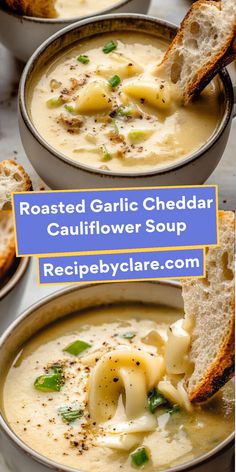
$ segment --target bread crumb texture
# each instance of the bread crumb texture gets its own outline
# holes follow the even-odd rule
[[[25,171],[23,167],[12,160],[5,160],[0,163],[0,211],[2,210],[11,209],[11,192],[19,192],[30,191],[32,188],[32,184],[28,174]]]
[[[228,62],[230,57],[235,56],[235,49],[233,48],[236,32],[236,1],[232,0],[210,1],[200,0],[194,3],[181,24],[180,28],[174,40],[167,51],[160,66],[160,72],[163,71],[170,77],[172,82],[179,85],[185,103],[188,103],[197,93],[201,91],[216,73]]]
[[[181,283],[185,309],[185,317],[193,320],[193,327],[190,358],[194,365],[194,370],[188,382],[188,391],[189,399],[196,402],[203,401],[211,396],[232,377],[234,370],[234,346],[235,292],[234,263],[235,223],[235,213],[219,211],[219,226],[220,246],[207,248],[206,257],[206,278],[200,279],[187,279]]]

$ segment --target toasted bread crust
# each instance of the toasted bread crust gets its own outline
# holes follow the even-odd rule
[[[186,104],[199,95],[199,94],[220,70],[225,67],[236,58],[236,51],[234,45],[235,38],[236,32],[236,26],[235,28],[226,44],[219,54],[215,56],[213,60],[207,64],[207,66],[203,69],[195,76],[195,80],[192,81],[184,92],[184,103]]]
[[[57,17],[57,13],[54,6],[55,0],[4,0],[8,7],[13,10],[19,13],[19,14],[33,17],[52,18]]]
[[[234,373],[235,366],[234,355],[235,343],[234,336],[235,324],[234,317],[232,317],[229,335],[222,345],[218,356],[211,368],[206,374],[202,382],[198,385],[196,389],[192,391],[189,395],[189,400],[194,403],[195,402],[201,402],[205,401],[211,397],[233,377]],[[235,307],[234,298],[232,298],[231,305],[232,313],[234,313]]]
[[[18,170],[23,177],[24,179],[24,183],[22,191],[30,191],[32,188],[32,183],[29,176],[23,167],[23,166],[17,163],[13,160],[5,160],[0,162],[0,177],[2,172],[2,174],[4,174],[6,166],[10,164],[16,171]]]
[[[231,313],[231,321],[228,336],[223,341],[217,357],[206,373],[201,383],[193,390],[189,392],[189,400],[192,402],[201,402],[205,401],[213,395],[233,377],[235,366],[235,294],[233,290],[230,303]],[[234,218],[231,217],[232,212],[219,211],[219,221],[224,219],[230,227],[234,234],[235,226]]]
[[[10,268],[13,262],[15,255],[15,243],[14,239],[13,228],[12,229],[12,234],[10,234],[8,243],[5,249],[1,254],[0,252],[0,280],[4,277]],[[12,212],[10,211],[4,211],[0,212],[0,227],[2,222],[3,221],[7,219],[12,219]]]
[[[183,92],[183,98],[184,104],[187,104],[200,93],[216,74],[224,67],[236,58],[236,45],[235,41],[236,33],[236,20],[234,25],[229,33],[228,39],[221,48],[220,52],[213,57],[201,70],[197,72],[191,81],[187,85]],[[171,54],[174,50],[178,50],[178,46],[182,43],[185,28],[187,28],[192,19],[194,12],[205,6],[206,4],[214,6],[219,10],[221,10],[221,0],[199,0],[192,5],[192,6],[181,23],[178,31],[174,39],[167,50],[160,65],[160,70],[163,70],[170,59]]]

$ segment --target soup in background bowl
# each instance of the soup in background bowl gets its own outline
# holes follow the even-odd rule
[[[102,17],[79,23],[56,35],[41,47],[28,64],[23,75],[20,90],[20,126],[22,141],[29,158],[45,182],[52,188],[69,188],[116,187],[188,184],[202,183],[210,174],[220,159],[227,141],[232,114],[233,100],[232,85],[226,71],[222,71],[195,102],[186,107],[182,106],[177,87],[158,75],[158,65],[177,28],[158,19],[136,15],[119,15]]]
[[[68,18],[74,18],[91,16],[100,12],[111,9],[115,5],[119,4],[120,2],[116,0],[99,0],[95,2],[92,0],[55,0],[55,9],[59,19]]]
[[[84,471],[108,471],[113,467],[129,472],[140,466],[151,472],[173,468],[173,470],[188,470],[188,466],[205,467],[204,461],[206,457],[213,459],[215,451],[223,453],[222,445],[227,446],[233,429],[233,388],[230,382],[210,401],[201,407],[189,405],[183,381],[183,372],[190,368],[184,357],[177,359],[178,374],[173,372],[173,361],[168,357],[166,348],[171,338],[169,328],[171,324],[173,333],[182,327],[188,340],[191,326],[182,326],[183,311],[180,289],[177,284],[157,283],[122,283],[117,285],[105,284],[68,289],[50,297],[21,317],[5,335],[1,344],[1,362],[5,378],[2,388],[2,426],[4,433],[4,453],[12,470],[20,470],[16,464],[17,457],[9,453],[9,434],[20,449],[20,456],[37,471],[59,466],[62,471],[77,469]],[[106,295],[106,306],[102,303]],[[218,456],[219,467],[222,462]],[[29,452],[26,457],[23,451]]]
[[[0,32],[0,39],[6,48],[15,56],[22,61],[26,62],[38,47],[49,37],[66,26],[71,24],[77,20],[101,14],[127,12],[147,13],[151,0],[99,0],[95,2],[94,0],[56,0],[55,5],[59,17],[53,18],[39,18],[19,15],[12,11],[2,1],[0,4],[0,21],[1,25]],[[14,31],[14,36],[11,32]]]

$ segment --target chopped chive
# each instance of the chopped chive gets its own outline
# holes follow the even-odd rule
[[[142,466],[149,461],[149,455],[147,450],[145,447],[141,447],[137,449],[132,453],[131,454],[131,461],[132,465],[136,467],[140,467]]]
[[[137,334],[131,331],[124,333],[121,335],[122,338],[127,339],[133,339],[136,335]]]
[[[107,54],[111,52],[117,48],[117,44],[114,40],[110,41],[104,45],[103,50],[104,53]]]
[[[81,409],[73,409],[72,407],[68,407],[67,406],[63,407],[60,407],[58,411],[62,418],[64,422],[68,424],[73,422],[75,421],[83,415],[83,410]]]
[[[154,413],[158,407],[162,405],[166,405],[168,402],[164,396],[155,388],[149,392],[148,395],[148,408],[151,413]]]
[[[86,55],[81,55],[77,58],[77,62],[78,61],[83,64],[88,64],[90,61],[89,57]]]
[[[43,375],[35,379],[34,386],[37,390],[45,392],[51,392],[56,391],[56,392],[60,391],[62,386],[64,382],[63,381],[62,375],[58,373],[55,373],[51,374]]]
[[[77,340],[66,347],[63,351],[73,355],[76,356],[80,354],[85,350],[91,347],[91,345],[85,341]]]
[[[64,102],[62,98],[60,97],[54,98],[56,97],[49,99],[46,103],[48,108],[52,109],[55,108],[60,107]]]
[[[108,80],[109,85],[113,88],[116,88],[121,82],[121,78],[117,75],[115,75]]]
[[[112,158],[111,154],[110,154],[105,145],[103,147],[103,155],[101,159],[101,161],[106,162],[111,160]]]
[[[171,415],[176,414],[174,413],[179,413],[180,411],[180,407],[177,405],[173,405],[172,407],[168,407],[166,410],[166,412],[170,414]]]

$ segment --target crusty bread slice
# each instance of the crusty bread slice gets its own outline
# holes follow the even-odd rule
[[[33,17],[52,18],[57,17],[57,12],[54,5],[56,0],[5,0],[5,3],[13,10],[20,14]]]
[[[197,0],[193,5],[182,22],[179,30],[177,34],[166,53],[162,62],[158,68],[158,72],[170,78],[173,83],[178,84],[184,103],[186,104],[205,87],[219,70],[233,60],[236,56],[235,40],[236,32],[236,0]]]
[[[15,255],[15,249],[13,219],[11,211],[0,211],[0,281],[5,275],[9,269],[13,262]]]
[[[206,279],[186,279],[182,284],[182,289],[186,318],[192,320],[194,325],[192,335],[190,358],[194,366],[193,372],[187,383],[187,388],[190,401],[195,402],[202,402],[209,398],[217,391],[232,377],[234,370],[234,337],[235,303],[234,256],[235,228],[235,216],[233,212],[225,211],[219,211],[219,226],[220,246],[208,248],[206,256]]]
[[[0,210],[7,209],[11,208],[11,192],[21,192],[28,191],[32,189],[32,184],[30,179],[28,175],[25,171],[23,167],[12,160],[5,160],[0,163]]]

